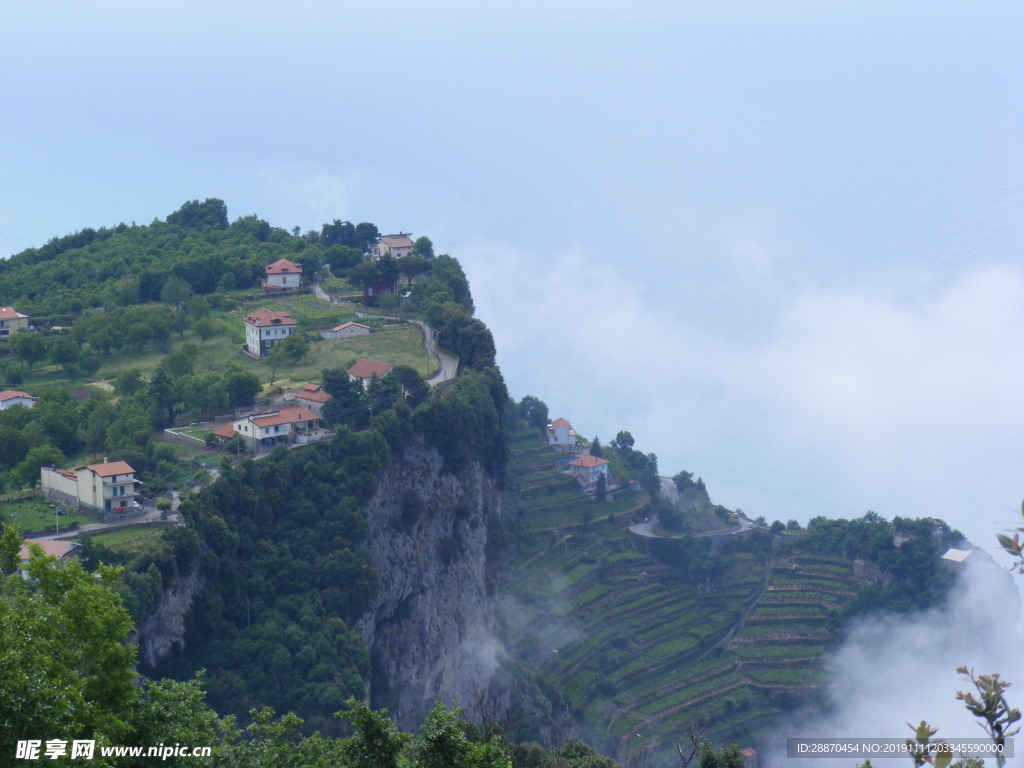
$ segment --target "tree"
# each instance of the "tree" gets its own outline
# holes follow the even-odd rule
[[[496,738],[481,744],[474,743],[468,738],[462,719],[463,709],[447,709],[438,703],[426,716],[413,747],[413,758],[410,764],[415,768],[507,768],[509,762],[507,752],[501,740]]]
[[[699,768],[744,768],[744,761],[736,745],[721,748],[716,752],[708,741],[701,743],[699,760],[698,764]]]
[[[21,545],[21,538],[16,527],[5,524],[0,524],[0,576],[6,576],[13,573],[20,562],[18,556]]]
[[[267,359],[271,367],[271,387],[276,380],[277,371],[281,365],[293,365],[299,362],[308,352],[308,346],[301,335],[294,333],[289,335],[272,347]]]
[[[402,272],[403,267],[399,260],[389,255],[385,255],[376,261],[377,270],[381,281],[389,285],[397,280]]]
[[[413,279],[429,272],[431,268],[431,263],[427,258],[416,255],[401,258],[397,260],[401,270],[401,274],[405,276],[407,280],[407,287],[411,289]]]
[[[381,276],[376,263],[369,261],[364,261],[349,270],[346,276],[347,280],[353,284],[359,287],[364,291],[375,284],[381,282]]]
[[[26,566],[31,582],[12,574],[0,582],[0,670],[0,742],[10,745],[20,740],[41,738],[41,733],[64,739],[95,739],[99,745],[120,744],[130,731],[130,716],[139,696],[134,684],[135,650],[128,642],[132,621],[111,588],[118,579],[118,570],[101,566],[95,578],[73,561],[58,565],[56,558],[44,555],[38,545],[29,545],[32,552]]]
[[[602,447],[599,439],[596,435],[591,442],[590,451],[590,455],[599,458],[603,458],[602,453]]]
[[[40,483],[40,469],[44,466],[57,467],[64,463],[65,457],[60,449],[48,443],[31,448],[25,458],[12,472],[12,477],[22,487],[33,487]]]
[[[350,697],[346,702],[347,710],[338,713],[338,716],[352,724],[356,730],[354,735],[344,740],[341,747],[341,752],[348,765],[370,768],[394,768],[398,765],[399,756],[411,739],[410,735],[398,731],[393,721],[387,717],[387,710],[372,711],[365,703]]]
[[[38,362],[46,358],[47,354],[46,344],[43,338],[35,333],[23,330],[14,334],[10,340],[11,350],[31,369]]]
[[[519,416],[529,424],[535,427],[542,428],[547,425],[549,416],[549,410],[547,404],[532,395],[528,395],[523,397],[518,406]]]
[[[191,296],[192,292],[191,286],[187,282],[177,276],[172,276],[164,282],[160,295],[161,301],[165,304],[171,305],[180,309]]]
[[[201,203],[197,200],[189,201],[183,204],[179,210],[167,216],[166,223],[189,229],[204,229],[209,228],[228,229],[228,216],[226,204],[221,199],[209,198]]]
[[[7,388],[13,388],[21,385],[23,378],[23,373],[20,367],[10,364],[4,369],[3,378],[4,383]]]
[[[193,329],[201,340],[203,348],[208,340],[214,338],[219,332],[219,327],[214,321],[208,318],[202,318],[193,324]]]
[[[121,372],[114,380],[114,389],[116,394],[122,398],[129,397],[144,389],[146,385],[139,370],[135,369],[132,369]]]
[[[250,405],[261,389],[258,377],[252,373],[242,369],[237,365],[231,362],[225,370],[223,380],[224,386],[228,399],[228,405],[233,408],[238,408]]]
[[[692,486],[694,485],[693,478],[693,473],[683,470],[676,474],[672,479],[679,493],[682,493]]]
[[[10,469],[19,463],[28,451],[29,445],[22,431],[12,426],[0,425],[0,470]]]
[[[50,345],[50,359],[57,365],[63,369],[66,365],[75,363],[79,360],[80,347],[73,342],[71,338],[65,336],[57,339]]]
[[[617,433],[616,438],[611,442],[612,447],[623,449],[631,450],[636,442],[630,432],[626,431],[621,431]]]
[[[362,222],[356,225],[355,230],[356,241],[352,246],[358,248],[363,252],[368,252],[371,246],[376,243],[380,236],[379,230],[374,224],[367,222]]]
[[[414,256],[427,261],[433,261],[435,258],[434,250],[432,241],[427,236],[421,236],[414,241],[412,252]]]

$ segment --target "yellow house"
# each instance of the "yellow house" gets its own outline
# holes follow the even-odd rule
[[[20,330],[27,330],[29,326],[29,316],[18,312],[12,307],[0,307],[0,340],[7,339],[12,334]]]
[[[44,495],[75,506],[86,507],[108,513],[114,511],[131,511],[135,498],[135,486],[134,469],[123,460],[79,467],[74,472],[47,467],[41,467],[41,482]]]

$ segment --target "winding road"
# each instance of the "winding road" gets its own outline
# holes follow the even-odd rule
[[[437,341],[437,333],[425,322],[413,318],[407,321],[418,325],[421,329],[423,340],[422,345],[429,355],[433,355],[438,363],[438,370],[426,379],[427,383],[432,387],[455,379],[459,362],[458,356],[438,346]],[[341,305],[351,308],[355,311],[355,306],[351,304],[332,297],[323,290],[318,282],[312,285],[313,293],[317,298],[332,304]],[[356,315],[361,318],[375,318],[402,321],[403,318],[384,315],[364,313],[356,310]]]
[[[739,526],[735,528],[692,534],[663,535],[654,533],[653,529],[658,522],[657,516],[653,515],[646,521],[629,527],[629,532],[644,538],[658,538],[681,539],[691,535],[695,537],[706,537],[730,535],[735,535],[749,531],[756,526],[754,522],[742,516],[738,518]],[[674,503],[678,500],[678,491],[671,478],[659,477],[661,484],[661,496],[668,499]]]

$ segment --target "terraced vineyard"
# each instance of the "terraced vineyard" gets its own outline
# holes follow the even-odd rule
[[[551,451],[534,431],[525,429],[513,435],[509,490],[502,509],[519,547],[510,567],[503,574],[502,591],[512,596],[504,617],[506,643],[514,657],[547,680],[549,688],[563,693],[578,729],[589,743],[621,759],[636,747],[636,738],[655,753],[670,749],[692,723],[705,723],[713,740],[746,739],[771,718],[807,699],[807,693],[821,687],[821,658],[833,641],[828,618],[859,589],[849,560],[814,556],[771,557],[763,537],[760,552],[752,539],[724,536],[715,544],[719,569],[711,584],[695,588],[683,569],[648,557],[636,550],[626,528],[647,504],[645,495],[621,491],[612,503],[600,504],[585,497],[559,469],[560,454]]]

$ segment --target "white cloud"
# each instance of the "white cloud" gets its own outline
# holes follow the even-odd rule
[[[897,615],[872,616],[857,623],[831,659],[827,712],[795,721],[777,730],[779,753],[768,757],[767,766],[790,765],[784,756],[785,738],[908,738],[911,734],[905,723],[918,724],[923,720],[940,729],[936,736],[950,741],[985,738],[984,732],[955,697],[956,691],[973,691],[970,682],[956,673],[956,667],[965,666],[979,674],[998,673],[1013,685],[1007,695],[1011,706],[1019,706],[1023,645],[1015,631],[1021,603],[1011,576],[992,564],[977,563],[965,570],[964,577],[945,605],[917,616]],[[1008,765],[1024,765],[1024,756],[1019,753]],[[818,761],[803,759],[799,765],[814,768]],[[835,760],[823,760],[821,765],[832,765]]]
[[[704,476],[715,499],[769,517],[806,519],[816,514],[857,516],[871,508],[886,516],[937,516],[962,530],[976,543],[991,548],[995,533],[1011,522],[1020,497],[1019,460],[1024,447],[1024,270],[1008,267],[975,268],[937,285],[907,284],[889,275],[842,289],[794,288],[789,296],[771,298],[767,323],[741,338],[703,325],[687,307],[646,302],[647,279],[638,279],[629,262],[620,265],[595,257],[584,246],[551,254],[527,253],[502,244],[478,242],[459,246],[482,317],[496,334],[500,361],[514,395],[534,394],[547,401],[554,415],[566,415],[584,435],[611,438],[618,429],[632,430],[642,450],[658,452],[663,474],[685,468]]]

